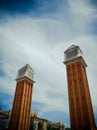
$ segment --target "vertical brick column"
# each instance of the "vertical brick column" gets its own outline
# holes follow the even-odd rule
[[[19,70],[18,74],[18,78],[16,79],[17,83],[16,88],[14,99],[12,111],[11,117],[9,125],[9,130],[29,130],[30,117],[30,113],[32,98],[33,83],[35,83],[33,79],[33,74],[34,72],[31,67],[28,64],[26,65],[22,68]]]
[[[83,64],[81,60],[77,60],[79,61],[76,61],[67,65],[66,68],[67,73],[68,89],[69,102],[70,114],[71,126],[72,130],[92,130],[90,129],[94,128],[95,124],[93,112],[91,100],[89,89],[86,73],[85,66]]]
[[[86,70],[87,65],[84,59],[83,58],[83,54],[79,46],[73,45],[72,45],[64,52],[65,56],[65,59],[63,63],[66,65],[67,79],[68,86],[68,90],[69,104],[70,118],[71,130],[89,130],[96,129],[94,117],[92,105],[90,93],[89,88],[88,81],[87,77]]]
[[[9,130],[29,130],[29,126],[30,112],[32,97],[32,91],[33,83],[29,82],[29,80],[21,80],[23,81],[19,81],[17,82],[16,91],[15,93],[13,106],[11,118],[9,126]]]

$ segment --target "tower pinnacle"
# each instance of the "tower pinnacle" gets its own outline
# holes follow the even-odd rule
[[[26,64],[25,66],[21,68],[18,72],[18,75],[16,80],[20,80],[26,78],[32,81],[32,82],[36,82],[34,80],[34,73],[35,73],[33,69],[31,68],[29,64]]]
[[[66,66],[67,77],[68,89],[69,104],[70,118],[71,130],[95,130],[95,123],[93,111],[91,99],[89,88],[87,76],[85,67],[87,66],[85,60],[83,59],[83,55],[81,49],[80,50],[79,46],[72,45],[64,52],[65,56],[64,62],[63,62]]]
[[[78,47],[80,46],[72,45],[64,52],[65,59],[64,57],[64,64],[68,64],[75,61],[75,60],[79,60],[80,59],[83,63],[86,68],[87,66],[87,65],[83,57],[83,54],[80,48]]]
[[[34,78],[34,72],[32,68],[31,69],[30,65],[26,64],[25,66],[18,71],[18,75],[16,81],[17,81],[16,88],[15,92],[13,105],[11,117],[9,126],[9,130],[29,130],[30,113],[32,99],[33,85],[34,81],[35,83]]]

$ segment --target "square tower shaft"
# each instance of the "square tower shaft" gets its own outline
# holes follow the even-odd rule
[[[70,118],[71,130],[90,130],[95,129],[95,124],[93,110],[92,106],[90,93],[89,88],[88,81],[87,77],[86,70],[87,65],[83,58],[82,52],[78,46],[72,45],[71,47],[67,49],[64,53],[65,53],[65,59],[64,63],[66,66],[67,78],[68,88],[69,106],[70,114]]]

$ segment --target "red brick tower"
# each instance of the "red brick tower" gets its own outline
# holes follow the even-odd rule
[[[70,118],[71,130],[90,130],[95,129],[95,124],[93,112],[91,100],[89,89],[87,77],[86,73],[86,69],[85,68],[87,67],[86,63],[83,58],[82,53],[82,52],[79,47],[79,46],[72,45],[64,52],[65,56],[65,60],[64,63],[66,66],[67,76],[68,88],[69,106],[70,114]]]
[[[15,94],[14,99],[13,105],[11,118],[9,126],[9,130],[29,130],[29,126],[30,112],[32,97],[33,85],[34,81],[33,76],[34,72],[31,67],[28,64],[26,65],[18,71],[18,76],[16,80],[17,82]]]

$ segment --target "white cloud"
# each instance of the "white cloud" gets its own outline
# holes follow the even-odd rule
[[[97,48],[97,42],[96,44],[97,39],[93,33],[90,34],[92,26],[89,28],[90,24],[90,20],[92,22],[91,14],[96,17],[95,9],[94,9],[89,5],[87,5],[83,0],[78,2],[74,1],[69,1],[69,5],[67,9],[61,8],[60,9],[57,16],[50,18],[40,18],[35,19],[29,16],[19,18],[17,17],[13,19],[10,18],[7,22],[0,24],[0,48],[2,61],[3,71],[5,72],[5,76],[0,78],[0,85],[2,91],[6,91],[9,93],[14,93],[15,83],[14,79],[16,78],[17,70],[24,66],[28,62],[35,71],[35,79],[36,83],[34,86],[33,97],[33,101],[39,102],[47,105],[40,110],[41,111],[37,114],[42,115],[45,111],[58,110],[68,112],[68,100],[67,83],[65,67],[62,63],[64,59],[64,51],[72,44],[76,44],[80,46],[85,56],[87,63],[90,67],[87,68],[88,75],[91,93],[94,107],[97,108],[96,100],[97,96],[96,88],[97,81],[96,80],[96,75],[97,73],[95,65],[97,64],[97,61],[95,57]],[[67,15],[63,13],[66,11]]]
[[[39,22],[32,20],[34,19],[29,18],[26,20],[25,21],[20,19],[20,23],[19,20],[15,21],[14,20],[10,22],[6,26],[6,24],[0,27],[1,31],[2,41],[1,45],[2,49],[1,48],[3,57],[2,56],[3,62],[3,69],[8,77],[6,79],[4,76],[4,82],[1,84],[4,86],[3,88],[4,91],[8,87],[5,83],[4,84],[5,80],[9,80],[8,76],[9,77],[13,80],[13,76],[15,79],[16,74],[18,69],[24,65],[24,64],[29,63],[32,65],[36,73],[35,76],[36,83],[34,89],[34,95],[33,100],[38,101],[45,103],[49,105],[54,109],[54,108],[58,109],[58,105],[59,104],[53,106],[53,102],[50,101],[55,97],[49,98],[51,92],[55,95],[59,93],[59,96],[60,96],[62,92],[65,96],[65,84],[64,80],[61,80],[60,76],[64,75],[64,71],[63,73],[60,73],[60,71],[62,72],[62,68],[60,67],[55,59],[54,53],[54,49],[52,49],[52,44],[51,46],[48,42],[48,38],[46,41],[46,37],[42,31],[44,31],[41,27],[41,21]],[[59,98],[60,105],[59,106],[62,106],[60,101],[60,97],[59,97],[58,97],[54,99],[54,102],[57,102]],[[6,91],[14,91],[13,86],[12,86]],[[62,84],[64,84],[64,88],[60,88],[62,87]],[[35,22],[29,22],[30,20]],[[60,64],[62,64],[63,66],[62,60]],[[31,30],[31,26],[33,27]],[[44,19],[43,23],[45,21]],[[14,82],[13,81],[9,81],[12,82]],[[23,27],[20,26],[22,25]],[[39,28],[37,27],[40,26]],[[2,38],[5,37],[4,39]],[[35,32],[36,30],[36,34]]]

